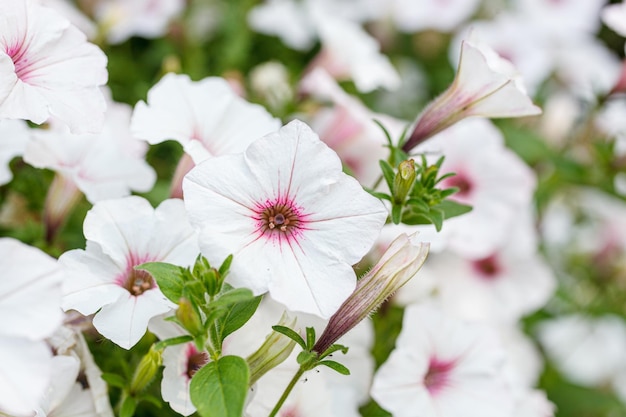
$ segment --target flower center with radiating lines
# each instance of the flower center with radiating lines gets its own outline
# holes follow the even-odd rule
[[[303,225],[303,216],[293,201],[283,199],[275,202],[267,202],[259,208],[258,214],[255,218],[259,223],[259,229],[262,234],[267,236],[271,236],[277,233],[282,235],[293,236]]]

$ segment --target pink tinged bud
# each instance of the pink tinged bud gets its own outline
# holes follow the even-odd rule
[[[417,233],[410,236],[402,234],[394,240],[374,267],[358,281],[355,291],[350,296],[330,319],[328,324],[313,350],[321,354],[340,338],[366,317],[375,311],[381,304],[414,276],[422,266],[429,252],[429,243],[417,241]]]
[[[618,79],[611,91],[610,94],[626,93],[626,60],[624,60],[622,64],[622,68]]]
[[[460,59],[456,77],[450,87],[428,105],[418,117],[413,130],[408,140],[402,147],[406,153],[427,139],[465,118],[475,116],[493,118],[520,117],[541,114],[541,109],[533,104],[526,91],[516,70],[510,62],[485,45],[478,47],[469,41],[462,41]]]

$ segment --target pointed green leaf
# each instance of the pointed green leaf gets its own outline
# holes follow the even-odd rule
[[[402,214],[402,206],[400,205],[393,205],[392,208],[391,215],[391,219],[393,223],[397,225],[401,222]]]
[[[306,327],[307,349],[308,350],[309,350],[314,346],[315,342],[316,335],[315,334],[315,329],[312,327]]]
[[[123,389],[127,387],[127,383],[125,379],[121,376],[116,374],[110,373],[103,373],[100,377],[110,386],[112,386]]]
[[[150,262],[135,266],[135,269],[148,272],[156,281],[162,293],[171,301],[177,303],[181,296],[184,283],[183,274],[184,268],[164,262]]]
[[[254,298],[252,291],[246,288],[238,288],[230,290],[219,295],[219,297],[210,304],[209,307],[217,309],[224,308],[228,308],[233,305],[239,303],[244,303],[249,301]]]
[[[350,375],[350,372],[348,368],[341,364],[335,361],[329,360],[325,360],[318,362],[319,365],[323,365],[328,367],[343,375]]]
[[[469,212],[473,209],[471,206],[463,204],[450,200],[446,200],[437,205],[437,208],[444,213],[444,218],[447,219],[461,215]]]
[[[441,230],[443,223],[444,216],[443,211],[434,208],[433,207],[427,215],[426,213],[426,217],[428,217],[437,230],[437,232],[441,231]]]
[[[291,329],[287,327],[278,325],[275,325],[271,327],[273,330],[286,336],[293,340],[297,343],[305,350],[307,350],[307,346],[304,340],[298,333]]]
[[[156,350],[160,350],[164,349],[169,346],[172,346],[189,342],[193,340],[193,337],[189,335],[183,335],[185,336],[180,336],[168,339],[163,340],[158,342],[154,345],[154,349]]]
[[[229,335],[240,328],[250,319],[257,309],[262,297],[258,296],[242,302],[236,303],[227,309],[227,313],[220,318],[219,332],[221,338],[221,342]]]
[[[393,195],[393,187],[395,176],[395,172],[393,168],[387,161],[381,160],[380,159],[379,164],[380,165],[383,175],[383,176],[392,195]]]
[[[119,414],[119,417],[132,417],[134,414],[137,406],[137,402],[134,397],[127,396],[124,400],[121,406]]]
[[[198,414],[203,417],[238,417],[242,416],[248,389],[249,375],[249,369],[245,360],[237,356],[224,356],[216,361],[210,362],[195,373],[190,384],[190,395],[192,402],[197,409]]]

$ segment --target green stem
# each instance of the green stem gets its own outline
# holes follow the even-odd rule
[[[275,417],[289,395],[300,378],[305,372],[304,368],[301,365],[297,372],[292,379],[280,398],[271,412],[268,417]]]

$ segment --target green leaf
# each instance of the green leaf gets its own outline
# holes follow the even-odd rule
[[[383,175],[383,176],[391,193],[392,195],[393,193],[393,187],[395,176],[395,172],[393,168],[387,161],[381,160],[380,159],[379,164],[380,165]]]
[[[381,192],[374,191],[372,190],[366,189],[370,194],[377,198],[386,200],[391,201],[392,199],[392,197],[388,194]]]
[[[393,205],[392,207],[391,214],[391,218],[393,223],[397,225],[401,222],[402,214],[402,206],[400,205]]]
[[[418,197],[412,197],[407,200],[406,205],[412,209],[413,211],[427,213],[430,209],[430,207],[425,201]]]
[[[198,414],[203,417],[238,417],[242,416],[248,389],[249,375],[249,369],[245,360],[237,356],[224,356],[216,361],[210,362],[195,373],[190,383],[190,395],[192,402],[197,409]]]
[[[219,325],[221,342],[229,335],[243,326],[255,312],[262,298],[263,297],[259,296],[246,301],[235,304],[229,308],[226,314],[220,318],[220,327]]]
[[[111,386],[123,389],[127,387],[127,383],[125,379],[121,376],[116,374],[110,373],[102,373],[101,378],[110,386]]]
[[[346,346],[339,344],[332,344],[325,352],[321,353],[320,358],[324,358],[338,351],[340,351],[344,354],[348,353],[349,348]]]
[[[307,350],[307,346],[304,340],[298,333],[291,329],[285,326],[275,325],[271,327],[273,330],[286,336],[297,343],[305,350]]]
[[[238,288],[230,290],[219,295],[219,298],[213,301],[208,307],[216,309],[228,308],[235,304],[248,302],[254,298],[252,291],[246,288]]]
[[[231,254],[224,260],[218,271],[220,275],[221,275],[223,279],[228,272],[230,268],[231,262],[232,264],[233,255]]]
[[[312,327],[306,327],[307,348],[305,349],[309,350],[310,349],[314,346],[315,342],[316,335],[315,334],[315,329]]]
[[[134,397],[127,396],[124,400],[121,406],[120,410],[119,417],[132,417],[134,414],[137,406],[137,402]]]
[[[348,368],[341,364],[335,361],[329,360],[325,360],[318,362],[319,365],[323,365],[328,367],[343,375],[350,375],[350,372]]]
[[[440,209],[431,208],[430,212],[426,215],[435,227],[438,233],[441,230],[443,224],[444,216],[443,211],[439,210]]]
[[[192,341],[193,341],[193,337],[189,335],[182,335],[184,336],[180,336],[168,339],[163,340],[158,342],[154,345],[154,349],[156,350],[160,350],[164,349],[169,346],[172,346],[185,343]]]
[[[178,266],[167,263],[159,262],[150,262],[135,266],[135,269],[146,271],[151,274],[156,281],[163,294],[171,301],[177,304],[181,296],[184,283],[183,274],[184,269]]]
[[[450,200],[446,200],[437,205],[437,208],[444,213],[444,218],[448,219],[470,212],[473,208],[471,206],[463,204]]]

